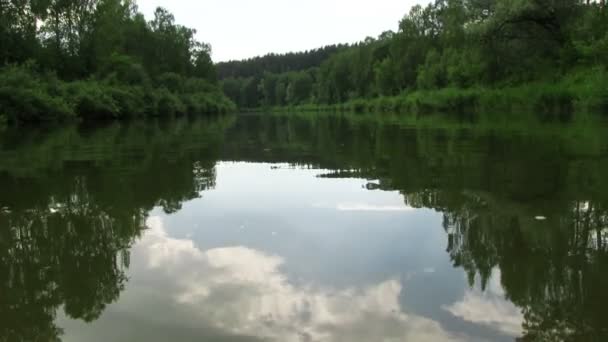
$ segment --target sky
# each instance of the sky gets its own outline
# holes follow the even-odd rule
[[[154,9],[159,6],[166,8],[175,15],[176,23],[197,29],[197,39],[211,44],[213,49],[213,60],[217,62],[243,59],[273,52],[278,53],[307,50],[337,43],[351,43],[363,40],[369,36],[376,37],[385,30],[397,30],[399,20],[416,4],[425,4],[430,0],[304,0],[137,0],[139,9],[148,18],[152,18]]]

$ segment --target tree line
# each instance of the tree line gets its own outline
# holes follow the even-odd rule
[[[69,117],[119,117],[131,115],[162,115],[226,111],[233,105],[223,95],[217,85],[216,71],[211,59],[211,47],[195,38],[196,30],[175,23],[175,17],[165,9],[158,7],[152,20],[146,21],[133,0],[0,0],[0,114],[13,121],[31,121],[57,119]]]
[[[345,50],[349,46],[346,44],[339,44],[337,45],[331,45],[320,48],[302,52],[294,52],[283,54],[279,54],[271,53],[261,57],[256,57],[240,61],[232,61],[217,63],[218,78],[223,79],[230,77],[240,78],[255,77],[262,77],[265,72],[278,73],[283,73],[291,71],[298,71],[320,66],[324,61],[337,52]]]
[[[478,105],[484,101],[491,105],[536,103],[542,107],[568,109],[579,104],[587,109],[608,108],[608,93],[603,85],[608,77],[608,20],[604,1],[558,0],[513,1],[509,0],[437,0],[425,7],[417,5],[400,21],[398,32],[388,31],[375,38],[369,37],[361,42],[332,53],[319,65],[283,72],[276,65],[268,66],[261,64],[255,73],[232,74],[222,82],[226,94],[242,107],[276,106],[312,104],[316,106],[346,104],[355,109],[367,109],[371,106],[391,110],[425,106],[437,109],[445,104]],[[499,93],[482,91],[482,89],[502,89]],[[251,61],[244,61],[240,67],[251,66]],[[282,59],[276,59],[277,64],[283,63]]]

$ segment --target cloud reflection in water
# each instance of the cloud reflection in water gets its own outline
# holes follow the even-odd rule
[[[364,288],[331,289],[291,284],[281,270],[285,262],[282,258],[244,247],[230,247],[201,251],[191,240],[175,239],[168,236],[159,217],[153,217],[148,220],[150,230],[133,251],[136,260],[145,260],[144,268],[165,280],[159,282],[166,286],[159,295],[169,295],[178,307],[187,308],[200,320],[229,334],[261,337],[266,340],[289,341],[450,341],[468,340],[463,336],[456,336],[447,332],[436,322],[427,318],[403,312],[399,303],[399,298],[403,290],[401,283],[393,278],[379,284]]]

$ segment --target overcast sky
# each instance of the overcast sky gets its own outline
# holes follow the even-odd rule
[[[362,40],[368,36],[377,36],[385,30],[396,30],[400,19],[417,3],[428,3],[428,0],[201,0],[137,0],[140,10],[150,19],[157,6],[165,7],[176,16],[176,23],[198,29],[198,39],[210,43],[213,48],[213,58],[215,62],[237,59],[242,59],[274,52],[300,51],[337,43],[350,43]]]

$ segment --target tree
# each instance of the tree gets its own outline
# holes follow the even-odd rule
[[[312,94],[313,84],[313,80],[311,76],[306,72],[298,72],[290,74],[289,79],[289,84],[286,90],[286,100],[288,104],[294,105],[301,104],[306,102],[310,100]]]

